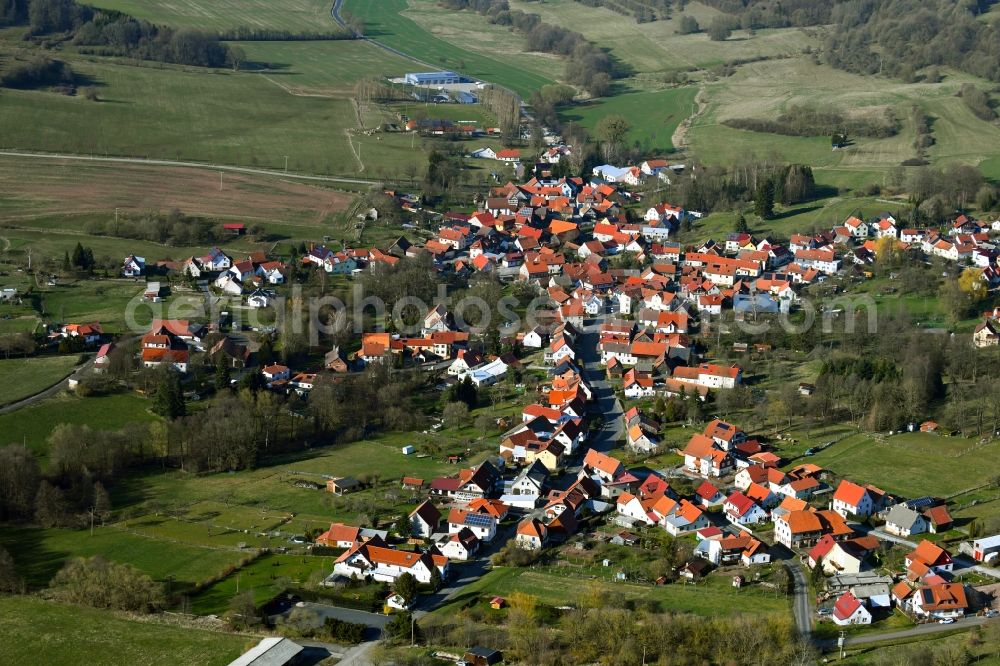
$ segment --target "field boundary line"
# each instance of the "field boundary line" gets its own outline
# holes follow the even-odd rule
[[[226,172],[262,175],[280,178],[371,186],[377,185],[376,181],[364,179],[286,172],[278,170],[211,163],[149,158],[98,156],[64,153],[50,153],[10,150],[0,150],[0,156],[55,160],[65,160],[87,162],[130,164],[139,164],[153,166],[198,168]]]

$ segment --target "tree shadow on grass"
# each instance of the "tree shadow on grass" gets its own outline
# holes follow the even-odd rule
[[[779,213],[775,213],[768,221],[777,221],[795,216],[812,212],[823,209],[823,205],[814,205],[805,207],[786,210]]]
[[[8,526],[0,530],[0,545],[4,546],[14,559],[18,574],[23,577],[29,588],[46,587],[51,579],[64,565],[72,553],[67,552],[51,550],[44,543],[44,530],[36,527],[22,526]]]
[[[242,63],[240,66],[241,71],[256,73],[265,73],[277,75],[280,74],[288,75],[289,74],[298,75],[298,72],[291,71],[292,65],[288,63],[281,63],[258,61],[254,61],[250,60]]]

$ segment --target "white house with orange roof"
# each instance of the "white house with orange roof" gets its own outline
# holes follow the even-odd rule
[[[613,482],[617,478],[626,470],[620,460],[613,457],[592,449],[588,449],[584,459],[582,473],[586,473],[589,477],[591,473],[600,478],[602,482],[607,483]]]
[[[852,516],[859,518],[865,518],[874,513],[875,509],[874,501],[866,488],[845,479],[840,482],[833,496],[832,509],[845,518]]]
[[[858,238],[864,238],[868,237],[870,229],[867,223],[860,219],[854,216],[850,216],[845,222],[843,226],[847,228],[853,237]]]
[[[448,558],[442,555],[438,556],[425,552],[404,551],[382,546],[375,546],[365,543],[356,546],[339,557],[334,566],[334,573],[351,578],[363,579],[370,578],[382,582],[393,582],[404,573],[410,573],[420,583],[427,584],[431,582],[434,568],[437,568],[442,577],[447,577],[448,569]]]
[[[515,538],[515,543],[520,547],[529,550],[539,550],[544,546],[548,539],[548,529],[546,525],[536,518],[530,517],[526,517],[517,526]]]

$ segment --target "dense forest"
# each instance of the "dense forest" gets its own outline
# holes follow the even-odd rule
[[[881,73],[909,81],[915,79],[917,69],[935,65],[945,65],[994,81],[1000,81],[1000,17],[986,23],[979,18],[996,0],[848,0],[832,6],[831,17],[833,29],[825,45],[826,61],[834,67],[865,74]]]
[[[45,42],[64,40],[76,45],[81,51],[103,55],[116,55],[148,60],[206,67],[236,66],[243,58],[238,50],[221,43],[217,35],[192,29],[174,29],[149,23],[115,11],[101,10],[78,4],[72,0],[0,0],[0,25],[27,25],[29,38],[45,38]]]

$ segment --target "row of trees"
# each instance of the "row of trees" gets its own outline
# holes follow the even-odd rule
[[[206,67],[238,66],[246,58],[237,47],[230,47],[221,42],[218,35],[198,30],[173,28],[151,24],[119,12],[102,10],[79,4],[72,0],[0,0],[0,25],[27,25],[32,36],[69,34],[82,51]]]
[[[882,138],[896,135],[899,130],[899,122],[890,109],[886,109],[882,116],[848,116],[834,109],[824,109],[809,105],[795,105],[773,119],[745,118],[733,118],[722,121],[725,125],[739,129],[794,136],[820,136],[842,133],[851,136],[860,136]]]
[[[519,133],[521,113],[521,99],[517,94],[505,89],[493,86],[488,86],[479,92],[479,101],[495,118],[505,140],[511,141],[519,137]]]
[[[177,209],[172,209],[164,213],[151,211],[134,215],[123,214],[103,220],[97,219],[89,221],[83,226],[87,234],[149,241],[162,244],[178,246],[191,246],[216,244],[224,240],[226,236],[218,224],[199,217],[187,215]],[[255,233],[258,229],[250,229],[250,233]]]

